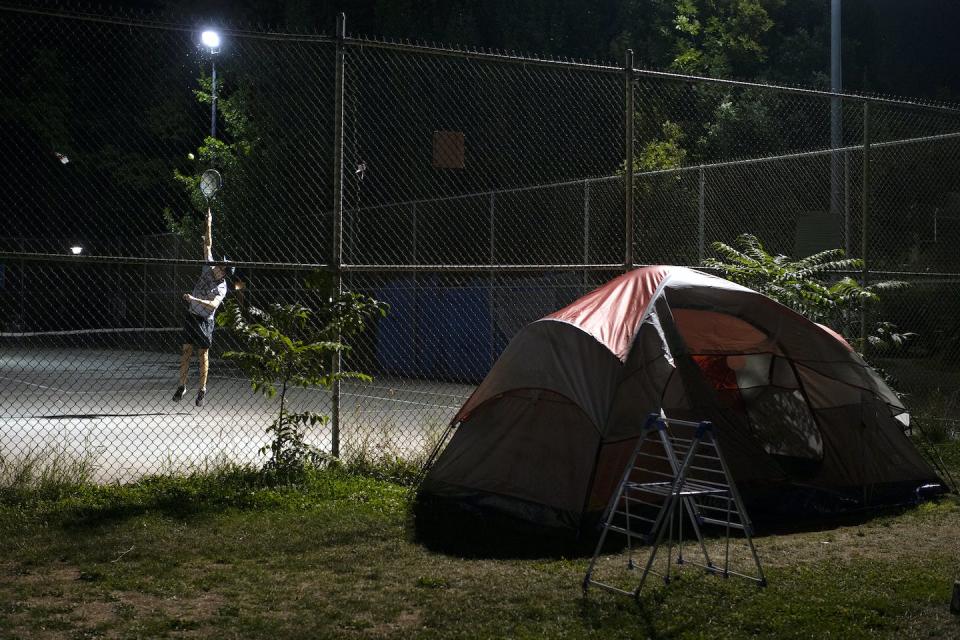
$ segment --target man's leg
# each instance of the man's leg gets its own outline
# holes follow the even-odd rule
[[[185,393],[189,366],[193,351],[193,346],[186,342],[182,347],[182,351],[179,370],[179,385],[173,397],[174,401],[179,401]]]
[[[199,386],[196,402],[196,406],[202,406],[203,400],[205,394],[209,368],[209,350],[206,348],[198,348],[198,355],[200,367]]]

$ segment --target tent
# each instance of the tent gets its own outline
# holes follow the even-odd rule
[[[595,524],[610,499],[647,415],[662,411],[671,418],[712,421],[733,476],[752,516],[795,517],[813,512],[832,512],[912,501],[923,487],[940,486],[940,479],[903,432],[906,410],[896,395],[839,334],[750,289],[689,268],[654,265],[628,272],[558,311],[521,329],[452,421],[449,442],[432,464],[418,492],[421,505],[497,514],[520,523],[578,533]]]

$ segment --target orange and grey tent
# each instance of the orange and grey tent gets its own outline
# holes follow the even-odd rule
[[[492,512],[535,525],[578,532],[596,521],[608,503],[648,414],[664,412],[670,418],[712,421],[728,464],[749,509],[784,516],[837,511],[912,501],[921,489],[942,482],[904,433],[905,407],[879,376],[837,333],[750,289],[692,269],[656,265],[628,272],[554,313],[521,329],[451,422],[452,436],[425,476],[418,495],[422,503]]]

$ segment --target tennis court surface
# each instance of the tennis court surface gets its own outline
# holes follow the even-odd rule
[[[265,430],[278,414],[279,398],[268,399],[252,391],[249,382],[225,360],[212,358],[204,406],[195,406],[197,366],[193,361],[188,392],[180,402],[171,401],[177,384],[180,332],[175,329],[117,329],[109,330],[33,333],[0,333],[0,457],[9,462],[33,458],[44,464],[84,461],[93,466],[96,481],[127,481],[153,473],[188,470],[224,461],[255,464],[264,461],[258,452],[268,441]],[[425,430],[441,431],[474,387],[467,385],[395,378],[381,378],[369,383],[344,382],[341,397],[341,454],[359,449],[414,457],[423,450]],[[289,410],[330,414],[330,391],[318,389],[294,389],[288,392]],[[331,439],[330,427],[318,427],[307,437],[310,443],[329,452]]]

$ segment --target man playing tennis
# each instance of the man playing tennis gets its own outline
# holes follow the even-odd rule
[[[224,257],[224,263],[204,266],[191,294],[184,294],[183,298],[189,305],[184,314],[184,334],[179,371],[179,385],[173,396],[173,401],[179,401],[185,393],[190,361],[195,347],[198,353],[199,365],[199,387],[195,402],[196,406],[202,406],[205,394],[209,367],[209,350],[212,344],[215,312],[227,293],[226,275],[232,270],[227,268]],[[212,251],[212,214],[208,208],[204,241],[204,257],[207,262],[213,262]]]

